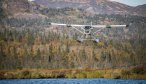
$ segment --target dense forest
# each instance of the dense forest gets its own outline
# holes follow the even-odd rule
[[[5,17],[0,20],[0,70],[26,69],[71,69],[73,68],[78,69],[102,69],[113,68],[128,67],[142,65],[146,64],[146,25],[146,19],[145,17],[125,15],[93,15],[86,12],[80,9],[65,8],[63,9],[45,9],[41,10],[41,13],[46,15],[49,18],[41,19],[23,19],[9,18]],[[129,28],[111,29],[104,29],[101,34],[97,34],[101,42],[95,43],[91,41],[87,41],[79,44],[76,40],[79,34],[73,30],[66,27],[50,26],[48,22],[54,22],[65,23],[72,24],[70,23],[79,24],[88,24],[92,21],[94,25],[95,24],[128,24],[132,23]]]

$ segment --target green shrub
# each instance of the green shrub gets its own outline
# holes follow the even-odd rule
[[[140,74],[144,74],[146,71],[145,72],[144,68],[140,67],[136,67],[132,69],[132,73]]]
[[[0,71],[0,79],[4,79],[4,74],[7,72],[1,71]]]
[[[86,74],[84,73],[77,73],[76,75],[75,73],[75,78],[86,78]]]
[[[103,73],[98,71],[95,71],[91,72],[87,72],[87,78],[103,78]]]
[[[23,71],[20,73],[22,77],[22,78],[26,79],[31,78],[31,72],[27,70],[26,70],[24,71]]]
[[[121,73],[121,75],[130,75],[132,72],[129,70],[122,70]]]
[[[10,72],[6,72],[4,75],[5,78],[8,79],[14,79],[15,77],[14,78],[14,73]]]
[[[65,74],[65,78],[71,78],[69,79],[75,78],[75,75],[73,74]]]
[[[31,78],[35,79],[40,78],[40,75],[36,72],[32,72],[31,74]]]

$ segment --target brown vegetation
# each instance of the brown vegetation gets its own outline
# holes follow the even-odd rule
[[[116,69],[100,70],[85,70],[73,69],[69,69],[53,70],[46,70],[38,69],[40,70],[35,69],[31,70],[1,70],[0,73],[0,79],[34,79],[51,78],[78,78],[76,79],[85,78],[100,78],[117,79],[146,79],[146,70],[144,70],[142,74],[138,73],[135,73],[135,68],[134,68],[130,70],[128,69]]]

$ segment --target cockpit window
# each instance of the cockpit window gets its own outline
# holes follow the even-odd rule
[[[84,30],[85,29],[90,29],[92,27],[90,26],[85,26]]]

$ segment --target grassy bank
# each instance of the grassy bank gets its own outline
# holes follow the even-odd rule
[[[76,79],[85,78],[100,78],[117,79],[146,79],[146,72],[141,70],[137,71],[139,70],[130,69],[132,70],[121,69],[117,69],[103,70],[86,70],[70,69],[63,69],[61,70],[1,70],[0,73],[0,79],[33,79],[50,78],[78,78]]]

